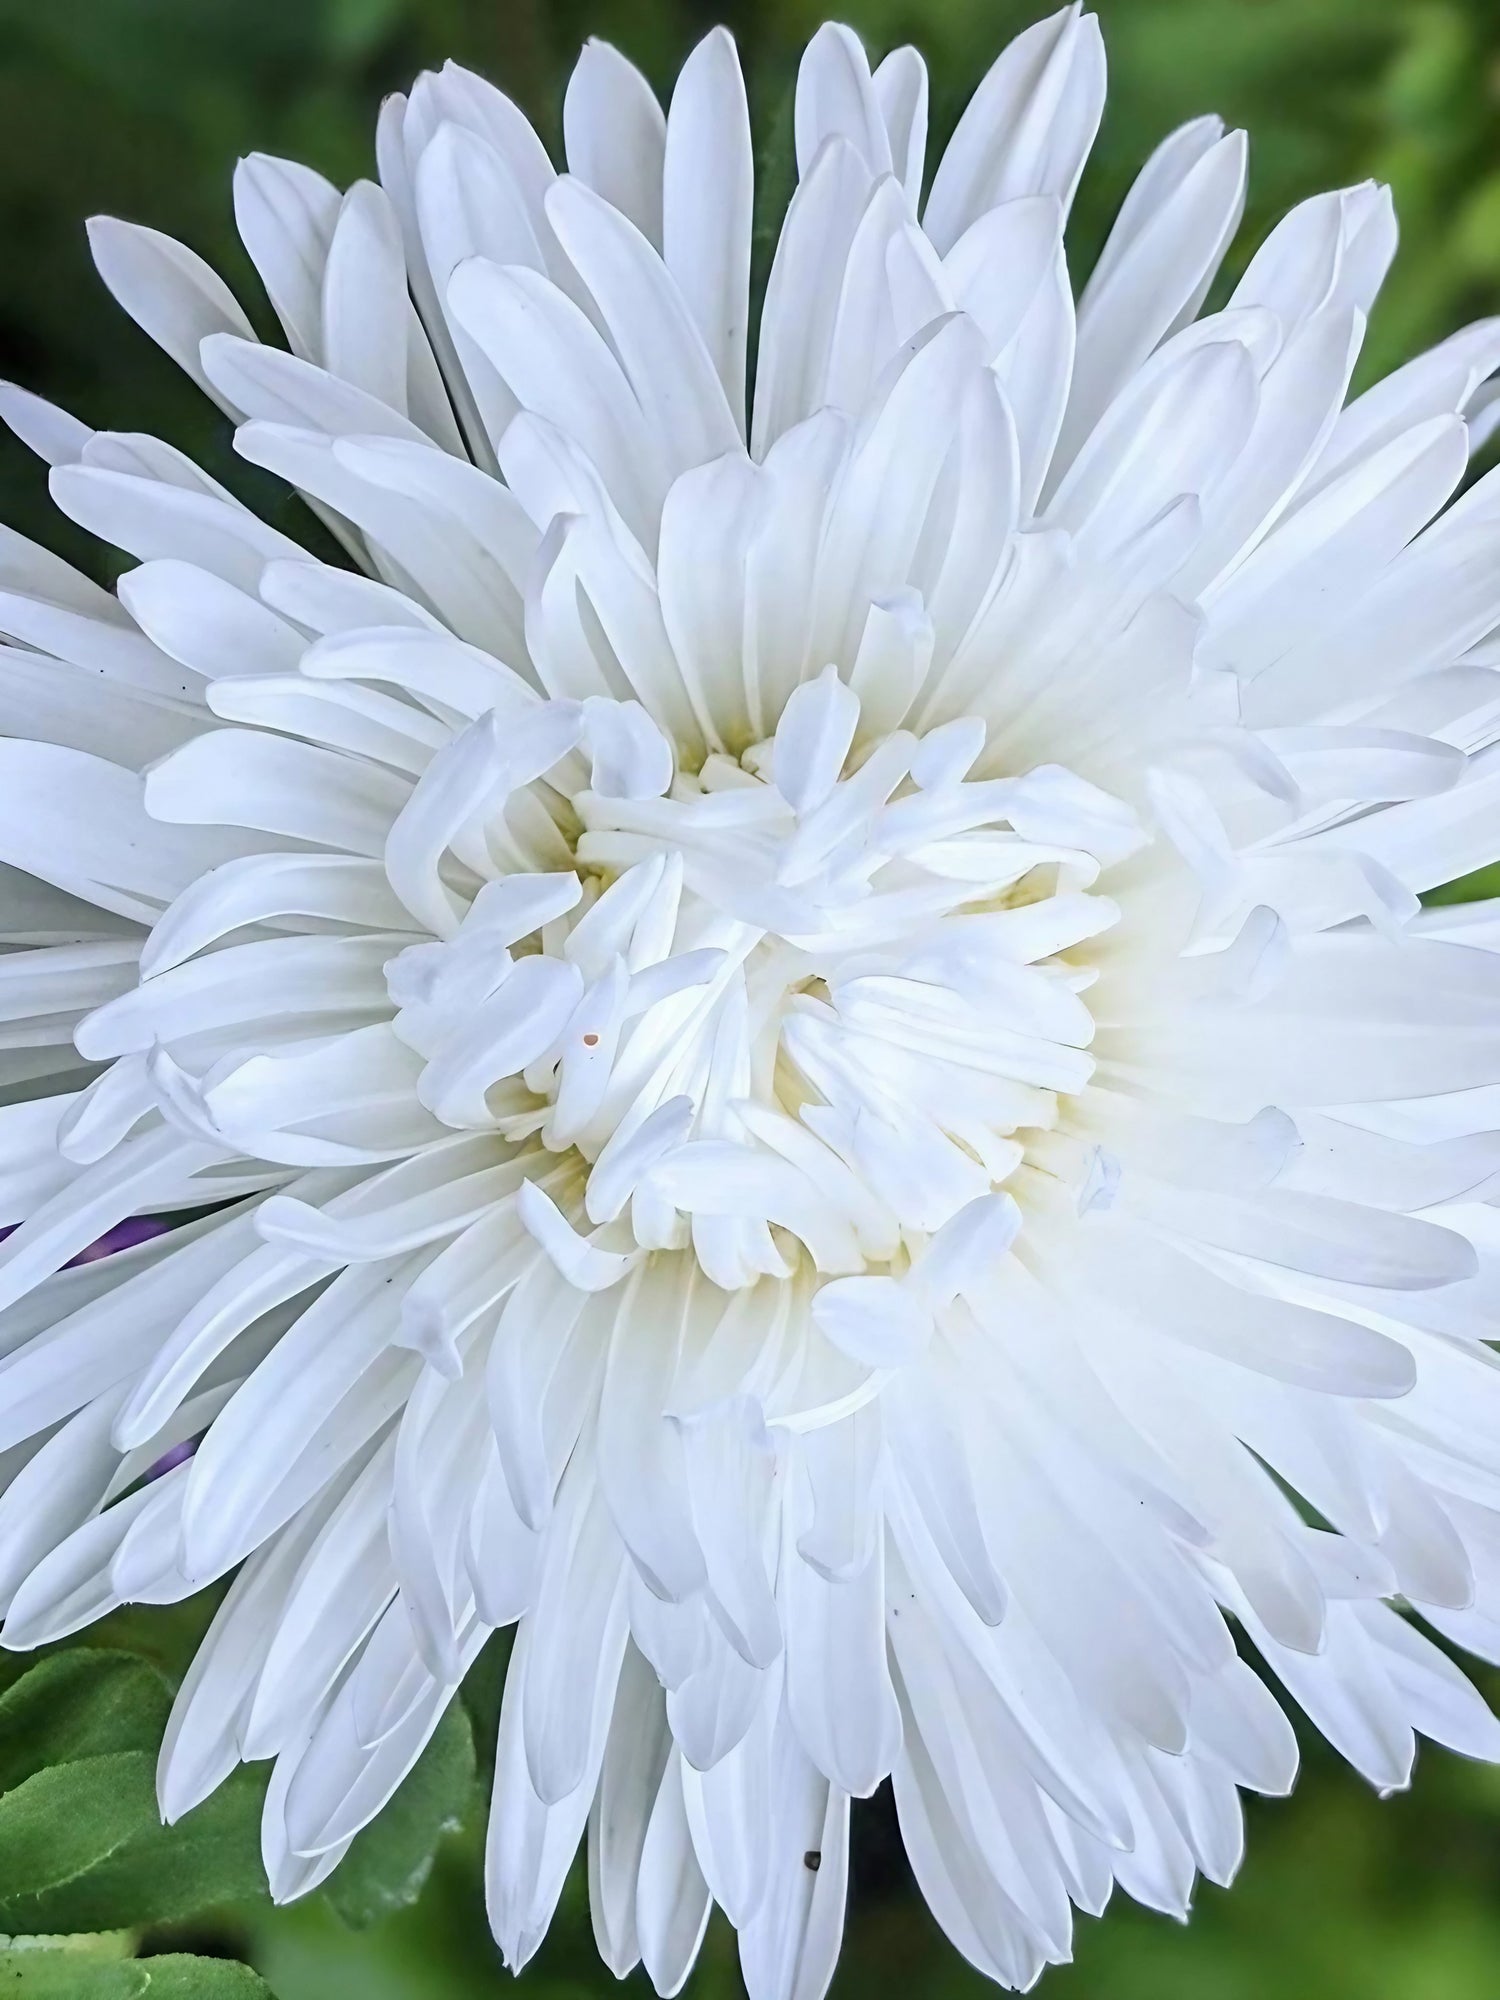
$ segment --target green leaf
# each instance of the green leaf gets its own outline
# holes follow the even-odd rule
[[[162,1737],[171,1702],[170,1685],[156,1669],[132,1655],[116,1651],[77,1648],[36,1662],[0,1698],[0,1793],[9,1791],[45,1768],[108,1752],[144,1751],[154,1753]]]
[[[234,1962],[175,1954],[151,1959],[110,1960],[87,1955],[73,1948],[27,1948],[0,1951],[0,1996],[16,1995],[18,2000],[275,2000],[270,1987],[248,1967]]]
[[[153,1793],[149,1818],[130,1839],[84,1878],[42,1900],[46,1923],[33,1926],[42,1930],[96,1928],[176,1922],[226,1904],[265,1900],[267,1889],[260,1849],[260,1821],[269,1770],[241,1767],[199,1806],[170,1828],[160,1823]]]
[[[214,1906],[265,1894],[258,1830],[265,1775],[241,1769],[199,1807],[172,1828],[161,1825],[155,1800],[155,1754],[134,1750],[84,1758],[37,1773],[0,1799],[0,1924],[11,1933],[36,1935],[100,1930],[179,1920]]]
[[[1489,866],[1437,889],[1425,893],[1420,900],[1427,906],[1460,904],[1481,900],[1500,895],[1500,866]]]
[[[360,1834],[328,1884],[324,1892],[342,1919],[355,1928],[365,1927],[392,1911],[415,1901],[428,1877],[440,1837],[460,1826],[474,1801],[475,1757],[471,1726],[462,1702],[452,1702],[423,1754],[379,1817]]]
[[[275,2000],[270,1987],[250,1967],[233,1961],[172,1954],[133,1962],[146,1974],[146,1984],[139,1990],[151,2000]]]
[[[72,1950],[30,1949],[0,1951],[0,1994],[18,1996],[18,2000],[134,2000],[148,1990],[141,1971],[144,1961],[104,1961],[86,1958]]]
[[[0,1928],[24,1936],[97,1931],[177,1920],[222,1903],[265,1893],[257,1836],[264,1777],[243,1770],[175,1828],[161,1826],[155,1794],[156,1755],[171,1703],[170,1683],[155,1667],[125,1652],[76,1648],[36,1662],[0,1699]]]
[[[14,1933],[111,1928],[106,1920],[76,1925],[10,1919],[27,1901],[73,1881],[123,1846],[139,1829],[147,1815],[154,1817],[154,1760],[148,1751],[108,1752],[39,1770],[0,1798],[0,1881],[4,1886],[4,1927]]]

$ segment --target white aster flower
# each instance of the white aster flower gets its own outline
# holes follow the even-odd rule
[[[162,1810],[184,1814],[241,1759],[275,1758],[263,1844],[277,1897],[316,1884],[400,1783],[490,1632],[514,1623],[488,1850],[489,1911],[513,1966],[537,1947],[586,1827],[593,1922],[607,1964],[680,1988],[716,1901],[737,1927],[751,2000],[819,2000],[833,1972],[845,1900],[849,1805],[890,1776],[915,1877],[956,1948],[1003,1985],[1026,1987],[1113,1887],[1174,1914],[1240,1857],[1238,1789],[1291,1786],[1293,1732],[1235,1635],[1373,1785],[1406,1784],[1416,1730],[1478,1757],[1500,1755],[1500,1726],[1420,1625],[1500,1662],[1500,1226],[1500,907],[1420,908],[1418,895],[1500,855],[1500,482],[1465,491],[1469,409],[1500,356],[1500,322],[1469,329],[1344,406],[1352,366],[1396,233],[1386,192],[1368,184],[1305,202],[1260,247],[1224,310],[1196,318],[1243,204],[1244,137],[1203,118],[1166,139],[1139,177],[1075,309],[1061,233],[1104,98],[1097,23],[1071,8],[1023,34],[980,85],[920,204],[927,86],[912,49],[870,66],[846,28],[817,34],[797,84],[797,189],[771,268],[746,414],[752,146],[734,46],[718,31],[689,58],[665,115],[626,61],[591,44],[568,86],[565,175],[498,91],[451,66],[385,106],[379,178],[343,193],[282,160],[242,163],[235,212],[290,349],[262,345],[222,282],[187,249],[133,224],[96,223],[94,252],[114,296],[231,414],[240,453],[302,492],[351,563],[318,562],[154,438],[89,430],[17,389],[3,403],[71,519],[137,560],[112,596],[14,534],[3,542],[0,1222],[0,1580],[11,1647],[54,1641],[123,1601],[171,1601],[238,1570],[178,1701],[160,1764]],[[62,1268],[122,1217],[197,1210],[199,1218],[111,1259]]]

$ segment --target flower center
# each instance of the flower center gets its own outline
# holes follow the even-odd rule
[[[925,731],[865,732],[859,697],[830,670],[791,696],[773,739],[685,770],[654,723],[633,703],[548,704],[506,733],[487,717],[494,781],[450,851],[478,863],[535,821],[566,843],[568,866],[501,873],[486,881],[440,941],[408,948],[387,967],[398,1033],[424,1057],[421,1099],[442,1122],[538,1142],[539,1157],[572,1152],[583,1164],[581,1211],[569,1218],[538,1188],[527,1223],[549,1240],[585,1231],[613,1258],[690,1245],[707,1277],[730,1290],[792,1271],[803,1253],[828,1277],[907,1269],[964,1210],[1001,1189],[1024,1157],[1022,1134],[1054,1126],[1059,1098],[1078,1094],[1091,1076],[1090,968],[1067,955],[1116,921],[1115,905],[1090,892],[1101,871],[1142,843],[1137,821],[1122,803],[1059,767],[988,777],[984,723],[965,717]]]

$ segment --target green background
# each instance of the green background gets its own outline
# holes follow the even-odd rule
[[[0,369],[99,426],[165,434],[248,493],[219,419],[107,299],[86,261],[82,218],[106,210],[177,233],[216,264],[250,303],[256,288],[232,234],[228,181],[235,156],[252,149],[295,155],[344,182],[368,172],[379,96],[449,55],[483,70],[520,101],[552,141],[571,54],[589,33],[616,41],[666,90],[686,49],[719,18],[737,31],[767,152],[802,43],[821,15],[812,0],[94,0],[0,0]],[[1233,264],[1297,198],[1371,175],[1392,181],[1403,228],[1401,254],[1373,322],[1361,372],[1377,374],[1471,317],[1500,310],[1500,6],[1489,0],[1100,0],[1111,71],[1110,109],[1076,211],[1079,268],[1085,269],[1134,170],[1166,129],[1206,109],[1251,130],[1252,198]],[[1380,1804],[1313,1742],[1294,1803],[1249,1802],[1249,1858],[1232,1894],[1205,1887],[1187,1931],[1120,1901],[1101,1923],[1080,1921],[1076,1964],[1044,1978],[1052,2000],[1490,2000],[1500,1989],[1500,1775],[1426,1750],[1414,1794]],[[142,1914],[195,1901],[177,1848],[143,1823],[42,1929],[123,1925],[85,1950],[0,1952],[0,1994],[246,1996],[266,1989],[234,1969],[128,1953],[198,1953],[255,1964],[281,2000],[469,2000],[510,1989],[485,1930],[477,1885],[483,1779],[500,1662],[485,1659],[466,1692],[479,1771],[460,1720],[402,1800],[382,1851],[370,1850],[337,1893],[279,1913],[243,1891],[252,1877],[255,1783],[248,1777],[220,1809],[200,1896],[231,1900],[185,1922],[141,1923]],[[836,1992],[951,2000],[989,1990],[940,1939],[909,1884],[887,1803],[857,1810],[851,1925]],[[1040,9],[1008,0],[855,0],[843,10],[875,52],[914,39],[929,59],[939,135],[1002,42]],[[165,1689],[132,1667],[91,1662],[102,1736],[67,1751],[81,1826],[140,1764]],[[575,1881],[522,1991],[539,2000],[569,2000],[614,1989],[594,1959],[581,1883]],[[0,444],[0,518],[95,566],[99,559],[50,516],[37,465],[8,440]],[[121,1617],[101,1637],[179,1672],[205,1610]],[[0,1704],[0,1917],[7,1903],[6,1856],[23,1850],[25,1790],[11,1790]],[[740,1992],[729,1933],[716,1927],[688,1992],[701,1999]],[[410,1906],[351,1925],[414,1893]]]

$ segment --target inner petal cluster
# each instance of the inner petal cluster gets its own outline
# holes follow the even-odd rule
[[[1058,766],[993,777],[983,721],[964,717],[930,729],[868,730],[859,694],[830,669],[789,698],[773,738],[687,764],[640,705],[603,700],[545,703],[507,721],[488,714],[437,760],[395,825],[387,851],[393,885],[434,925],[439,941],[408,946],[387,967],[398,1035],[425,1059],[418,1094],[445,1125],[500,1133],[585,1162],[581,1215],[568,1216],[542,1173],[523,1194],[526,1221],[570,1277],[593,1290],[620,1278],[641,1252],[691,1248],[707,1278],[728,1290],[791,1274],[804,1253],[825,1278],[909,1268],[962,1211],[991,1197],[1091,1075],[1092,1022],[1083,994],[1096,975],[1076,949],[1117,921],[1115,904],[1089,891],[1144,838],[1130,808]],[[503,873],[463,905],[449,884],[526,824],[551,828],[567,865]]]

